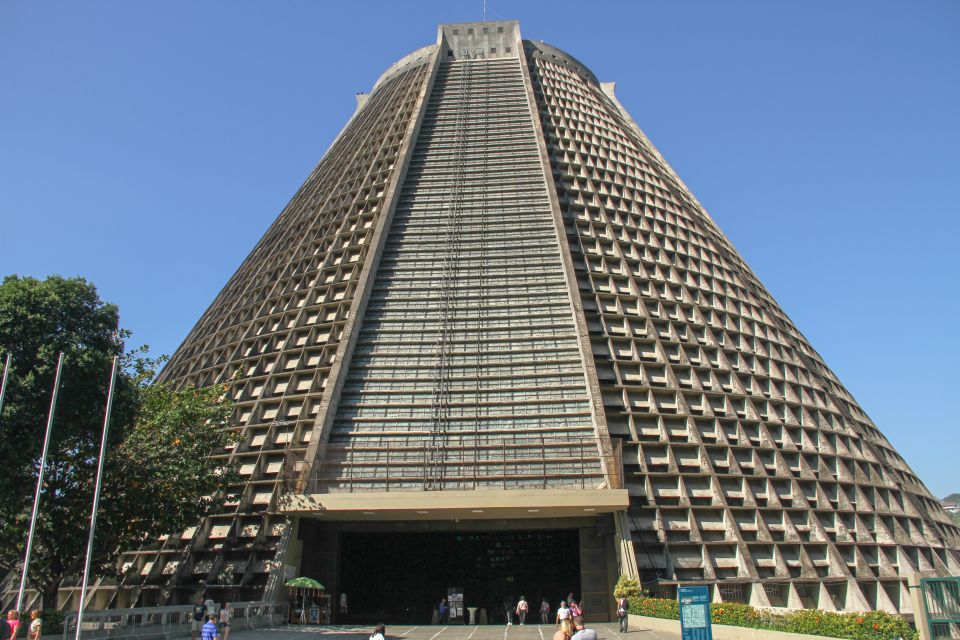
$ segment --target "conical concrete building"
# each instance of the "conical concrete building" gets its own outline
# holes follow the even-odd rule
[[[164,380],[200,386],[231,381],[241,444],[213,456],[235,462],[247,483],[218,516],[124,556],[120,589],[101,589],[97,605],[184,603],[203,591],[217,599],[248,600],[282,598],[284,577],[307,575],[326,583],[336,622],[429,621],[431,607],[445,595],[498,621],[505,600],[557,603],[571,591],[597,619],[612,613],[611,587],[620,574],[637,575],[656,594],[671,595],[679,582],[710,583],[714,599],[777,607],[909,612],[905,578],[915,571],[960,573],[960,531],[814,350],[616,99],[613,84],[602,84],[577,59],[547,44],[522,39],[516,21],[441,25],[436,42],[392,65],[366,96],[329,151],[189,334],[163,373]]]

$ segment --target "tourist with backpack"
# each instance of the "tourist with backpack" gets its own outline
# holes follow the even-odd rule
[[[622,597],[617,600],[617,615],[620,627],[620,632],[623,633],[627,632],[628,628],[628,610],[629,604],[626,597]]]
[[[521,596],[519,601],[516,607],[516,613],[519,619],[519,624],[524,626],[525,622],[525,618],[527,614],[529,607],[528,603],[526,601],[524,596]]]

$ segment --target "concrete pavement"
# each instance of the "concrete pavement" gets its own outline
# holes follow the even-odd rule
[[[413,626],[407,625],[387,626],[387,640],[550,640],[556,628],[552,625],[531,625],[521,626],[486,625],[480,626],[450,625],[431,625]],[[373,626],[339,626],[285,625],[272,628],[231,632],[228,640],[305,640],[306,635],[320,640],[366,640],[372,632]],[[633,631],[623,634],[619,633],[617,622],[589,624],[597,633],[599,640],[680,640],[680,634],[661,631],[643,630]]]

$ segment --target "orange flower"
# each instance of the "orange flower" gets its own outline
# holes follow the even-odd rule
[[[856,623],[859,624],[863,624],[864,622],[864,618],[862,617],[857,617],[856,619]]]

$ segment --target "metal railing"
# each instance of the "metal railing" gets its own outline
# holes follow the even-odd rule
[[[86,640],[134,638],[172,638],[191,635],[192,605],[148,607],[84,611],[81,638]],[[231,630],[235,631],[273,626],[287,621],[289,616],[289,603],[249,602],[231,603]],[[64,616],[63,639],[67,640],[75,636],[77,615],[74,611]]]
[[[510,489],[623,488],[622,442],[612,438],[610,449],[602,454],[600,442],[596,438],[570,439],[558,433],[555,439],[539,436],[520,436],[509,438],[483,438],[470,434],[447,437],[439,452],[431,441],[385,440],[378,443],[333,443],[322,445],[304,490],[306,494],[375,491],[418,491],[429,487],[445,490]],[[285,487],[287,494],[294,491],[292,484]]]
[[[960,637],[960,577],[948,577],[944,578],[924,578],[920,580],[922,602],[927,614],[929,638],[933,640],[956,638]]]

